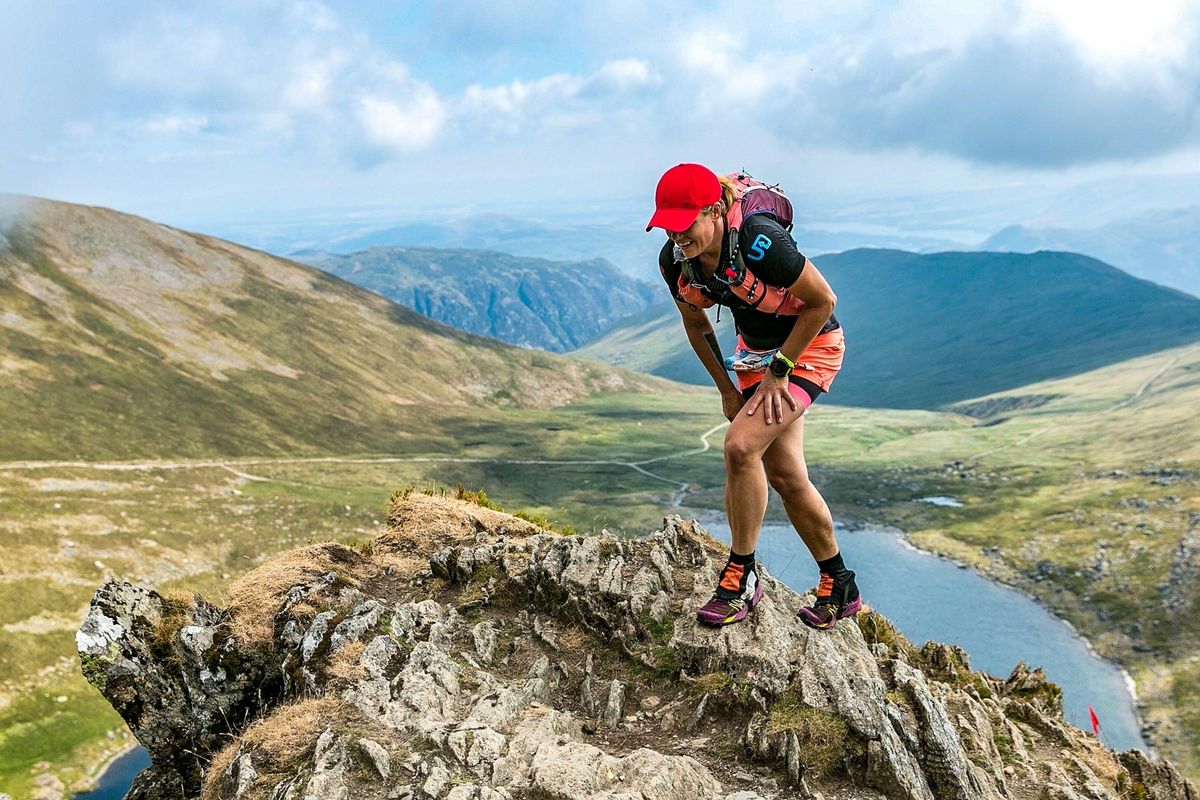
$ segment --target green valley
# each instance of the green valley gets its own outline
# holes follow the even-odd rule
[[[964,562],[988,576],[1029,592],[1088,637],[1103,656],[1124,665],[1136,679],[1151,743],[1193,775],[1200,775],[1200,669],[1199,578],[1200,574],[1200,432],[1194,418],[1200,403],[1200,346],[1192,345],[1125,362],[1071,378],[1041,383],[967,404],[964,408],[989,415],[954,428],[918,430],[832,463],[825,480],[832,497],[855,504],[843,514],[893,525],[909,533],[915,544]],[[914,497],[950,494],[964,503],[960,509],[913,502]],[[830,416],[842,409],[822,408]]]
[[[453,329],[313,268],[113,211],[26,199],[5,220],[0,259],[0,411],[8,429],[0,445],[0,459],[65,459],[372,451],[405,452],[414,436],[445,405],[546,407],[565,404],[602,391],[664,391],[661,381],[543,352],[509,346]]]

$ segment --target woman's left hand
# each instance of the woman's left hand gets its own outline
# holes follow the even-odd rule
[[[747,416],[752,416],[762,407],[764,411],[765,423],[783,422],[785,408],[789,408],[794,411],[797,407],[797,402],[788,389],[789,381],[787,377],[777,378],[773,373],[766,372],[755,393],[746,406]]]

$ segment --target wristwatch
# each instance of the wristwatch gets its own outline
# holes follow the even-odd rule
[[[795,363],[783,355],[781,351],[777,351],[769,365],[770,372],[777,377],[786,377],[795,369],[796,365]]]

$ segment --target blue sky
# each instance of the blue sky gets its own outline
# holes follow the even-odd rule
[[[105,205],[180,224],[253,217],[286,220],[308,209],[379,209],[412,216],[502,210],[541,215],[646,214],[659,172],[680,160],[748,171],[843,209],[889,196],[1062,188],[1098,181],[1149,194],[1162,178],[1200,173],[1200,4],[1180,1],[1037,0],[801,3],[614,2],[295,2],[283,0],[195,3],[2,2],[0,36],[0,190]],[[1036,217],[1039,209],[1016,204],[1012,215]]]

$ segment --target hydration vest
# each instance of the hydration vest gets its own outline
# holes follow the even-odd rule
[[[729,292],[757,311],[784,316],[796,316],[805,306],[804,302],[790,293],[786,288],[767,285],[757,278],[747,266],[740,251],[739,237],[741,225],[745,219],[756,214],[769,214],[787,230],[791,230],[793,218],[792,204],[780,188],[762,183],[739,171],[726,176],[735,185],[735,196],[732,206],[725,214],[726,245],[729,255],[728,261],[718,266],[712,280],[725,286]],[[693,272],[688,261],[677,257],[682,266],[677,286],[677,299],[695,308],[708,308],[717,303],[697,284],[708,284],[702,277]]]

